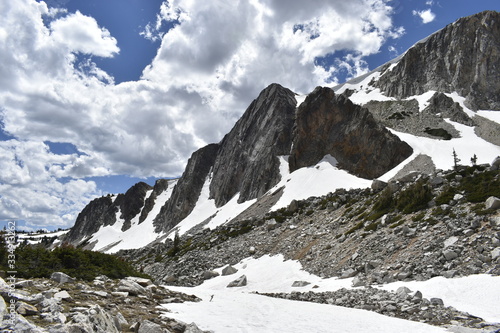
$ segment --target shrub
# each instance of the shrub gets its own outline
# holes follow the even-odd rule
[[[127,262],[121,258],[108,254],[66,246],[57,248],[52,251],[50,251],[40,246],[34,246],[27,245],[16,248],[16,268],[20,276],[24,278],[31,278],[40,277],[49,278],[53,272],[60,271],[79,279],[90,280],[94,279],[97,275],[105,275],[111,278],[122,278],[128,276],[147,276],[138,272]]]
[[[412,213],[426,208],[429,201],[433,199],[432,192],[430,188],[425,181],[421,179],[407,188],[407,189],[400,193],[398,197],[396,206],[398,210],[406,214]]]

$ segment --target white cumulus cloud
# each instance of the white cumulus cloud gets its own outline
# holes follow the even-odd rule
[[[431,22],[434,21],[434,20],[436,16],[431,10],[432,9],[425,9],[427,10],[416,11],[418,10],[413,10],[413,12],[412,12],[414,16],[419,16],[422,21],[423,24],[426,24]]]

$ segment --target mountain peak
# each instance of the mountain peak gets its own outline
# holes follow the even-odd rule
[[[391,70],[384,73],[375,85],[388,96],[402,98],[418,95],[430,90],[451,93],[455,92],[466,98],[465,105],[474,110],[500,110],[500,65],[500,31],[500,13],[493,11],[486,11],[474,15],[462,18],[442,29],[410,48]]]

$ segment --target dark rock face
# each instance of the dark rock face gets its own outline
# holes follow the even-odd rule
[[[292,91],[277,84],[272,84],[260,93],[258,98],[253,101],[242,117],[220,143],[221,148],[214,165],[212,182],[210,188],[210,197],[214,198],[217,206],[224,205],[240,191],[239,202],[259,197],[280,181],[278,155],[289,155],[292,138],[292,131],[296,104],[295,95]]]
[[[335,95],[332,89],[318,87],[308,96],[297,112],[293,146],[289,161],[291,172],[303,167],[314,165],[322,159],[325,155],[329,154],[336,158],[340,167],[360,177],[367,178],[376,178],[394,167],[412,154],[412,148],[392,134],[375,120],[368,110],[354,104],[343,95]]]
[[[174,188],[171,197],[163,207],[154,222],[157,231],[168,231],[189,215],[195,206],[207,177],[213,165],[219,149],[219,144],[210,144],[193,153],[182,176]]]
[[[409,133],[414,135],[435,138],[444,138],[448,139],[459,137],[460,133],[456,130],[454,126],[445,121],[443,117],[450,118],[459,119],[464,122],[471,121],[463,111],[459,105],[443,94],[438,93],[429,101],[430,105],[420,113],[417,99],[386,101],[371,101],[363,105],[370,111],[377,121],[388,127],[401,132]],[[451,105],[447,104],[451,102]]]
[[[429,101],[429,105],[422,111],[425,113],[440,114],[442,118],[448,118],[453,121],[469,126],[474,126],[474,121],[465,113],[460,105],[452,100],[451,98],[442,93],[436,93]]]
[[[79,214],[74,225],[67,234],[65,238],[65,242],[76,244],[83,239],[98,231],[100,227],[114,224],[116,221],[117,206],[113,205],[113,199],[109,196],[93,199]]]
[[[136,215],[140,213],[143,206],[144,206],[146,194],[153,187],[143,182],[139,182],[131,187],[125,194],[119,194],[115,200],[114,205],[119,207],[121,214],[120,218],[124,219],[124,223],[122,229],[122,231],[128,230],[131,225],[131,221]]]
[[[154,206],[157,196],[159,195],[168,188],[168,180],[164,179],[160,179],[156,181],[151,194],[146,200],[139,219],[139,224],[143,222],[147,217],[151,210]]]
[[[77,244],[86,238],[98,231],[101,226],[113,225],[116,221],[116,216],[117,212],[121,212],[120,218],[124,220],[122,231],[129,229],[131,225],[131,220],[140,213],[143,221],[154,204],[155,196],[151,195],[146,201],[146,193],[152,189],[158,194],[162,192],[167,186],[167,180],[158,180],[153,188],[144,182],[140,182],[131,187],[125,194],[120,194],[114,199],[110,196],[103,197],[95,199],[86,206],[78,216],[74,225],[63,240],[72,244]],[[151,208],[143,207],[147,205]]]
[[[399,98],[404,98],[415,95],[419,95],[427,91],[432,90],[451,93],[456,91],[460,95],[466,97],[466,105],[473,110],[483,109],[490,110],[500,110],[500,104],[500,50],[500,13],[492,11],[486,11],[478,14],[463,18],[437,32],[424,41],[415,45],[408,51],[391,71],[385,73],[376,84],[386,95]]]

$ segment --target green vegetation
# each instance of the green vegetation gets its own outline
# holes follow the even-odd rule
[[[27,245],[21,245],[15,250],[16,262],[16,268],[19,277],[28,278],[49,278],[53,272],[60,271],[78,279],[88,280],[92,280],[99,275],[104,275],[116,279],[128,276],[138,276],[147,277],[147,275],[137,272],[129,263],[118,257],[111,255],[93,251],[80,249],[69,246],[65,246],[57,248],[51,251],[39,245],[35,246]],[[6,270],[6,257],[4,251],[0,251],[0,270]]]
[[[396,208],[400,211],[405,214],[413,213],[426,208],[429,201],[433,198],[430,186],[427,185],[426,181],[422,179],[411,185],[405,190],[401,192],[397,199]]]

